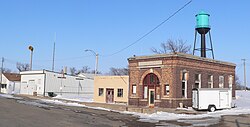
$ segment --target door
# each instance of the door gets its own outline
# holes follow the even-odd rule
[[[114,89],[106,89],[106,103],[113,103],[114,101]]]
[[[154,106],[155,97],[155,93],[154,89],[149,89],[149,106]]]
[[[229,105],[229,96],[228,92],[220,92],[220,108],[227,108]]]

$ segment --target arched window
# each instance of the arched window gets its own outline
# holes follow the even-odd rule
[[[151,73],[147,75],[146,75],[145,79],[144,77],[143,85],[153,86],[154,85],[159,85],[159,79],[158,78],[155,74]]]

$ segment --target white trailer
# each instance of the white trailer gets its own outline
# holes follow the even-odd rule
[[[192,107],[197,110],[208,110],[211,112],[213,112],[218,109],[226,109],[231,108],[232,96],[232,90],[229,88],[201,88],[197,89],[193,89],[192,94]]]

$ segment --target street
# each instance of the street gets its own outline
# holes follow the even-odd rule
[[[66,106],[46,103],[39,100],[27,98],[28,97],[16,98],[8,98],[0,97],[0,126],[3,127],[51,127],[49,126],[58,127],[56,126],[65,127],[126,127],[151,127],[155,126],[159,127],[168,126],[207,126],[216,127],[220,126],[237,127],[249,127],[250,125],[249,121],[250,115],[227,116],[223,116],[221,119],[217,118],[189,119],[191,120],[164,121],[154,122],[144,122],[140,121],[136,116],[115,112],[111,111],[99,110],[82,107],[70,106]]]
[[[95,126],[106,127],[131,126],[143,126],[145,127],[154,126],[154,124],[142,122],[137,121],[138,118],[128,115],[118,113],[99,110],[90,109],[77,107],[70,107],[58,105],[52,105],[48,106],[44,105],[40,105],[36,106],[32,105],[28,105],[23,103],[17,103],[18,101],[22,102],[25,101],[36,101],[25,98],[24,100],[16,99],[9,99],[0,97],[0,115],[1,113],[0,120],[0,126],[3,127],[51,127],[49,126],[58,127],[91,127]]]

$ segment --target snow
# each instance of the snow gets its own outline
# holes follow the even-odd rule
[[[60,99],[73,101],[80,102],[94,102],[92,101],[94,100],[89,97],[75,96],[68,96],[57,95],[57,96],[52,98],[56,99]]]
[[[184,121],[188,120],[189,123],[190,121],[190,119],[195,119],[214,118],[219,118],[224,115],[235,115],[246,114],[250,114],[250,91],[236,91],[236,100],[233,100],[233,105],[234,103],[237,107],[236,108],[220,110],[213,112],[206,112],[202,114],[195,114],[197,115],[189,114],[180,114],[164,112],[158,112],[151,114],[147,114],[131,112],[128,112],[126,111],[122,113],[132,114],[140,117],[140,121],[153,122],[157,122],[160,120],[175,120],[180,121],[180,120]],[[193,110],[191,109],[185,109],[188,110]],[[179,107],[178,109],[180,109]]]
[[[250,114],[250,91],[236,91],[236,99],[231,103],[236,106],[236,108],[220,110],[213,112],[202,112],[202,114],[181,114],[165,112],[159,111],[155,113],[151,114],[146,114],[133,112],[123,111],[122,112],[105,108],[99,107],[92,107],[88,106],[78,103],[79,102],[84,102],[88,101],[83,99],[77,98],[66,98],[66,100],[77,101],[75,102],[65,101],[60,99],[65,99],[64,97],[60,96],[54,97],[53,100],[49,99],[41,99],[38,101],[32,102],[22,101],[18,100],[19,103],[22,103],[30,105],[34,105],[40,107],[44,107],[49,106],[45,104],[53,104],[69,106],[83,107],[93,109],[101,110],[118,112],[126,114],[131,114],[139,117],[140,121],[148,122],[152,122],[167,121],[174,120],[178,122],[181,122],[193,124],[193,126],[207,126],[213,124],[219,123],[219,118],[224,115],[235,115],[246,114]],[[19,99],[21,99],[18,97],[14,97],[13,95],[1,94],[0,93],[0,97]],[[191,108],[186,109],[182,108],[176,108],[179,110],[194,110]],[[166,123],[161,123],[164,124],[168,124]]]

